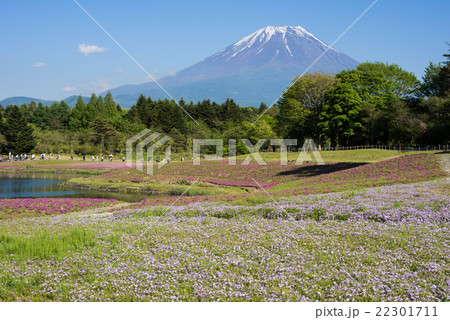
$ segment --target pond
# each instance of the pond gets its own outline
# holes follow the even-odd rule
[[[80,175],[59,174],[49,173],[0,173],[0,198],[36,198],[41,197],[64,198],[93,198],[116,199],[120,201],[131,202],[138,202],[150,196],[140,194],[119,193],[107,192],[87,191],[73,190],[59,186],[59,184],[72,178],[79,177]]]

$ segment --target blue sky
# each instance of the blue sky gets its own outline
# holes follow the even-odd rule
[[[170,74],[189,66],[211,55],[247,35],[268,25],[293,26],[300,25],[330,45],[373,1],[359,0],[331,0],[221,1],[155,1],[133,0],[122,1],[110,0],[77,0],[156,78]],[[27,96],[52,100],[80,94],[86,95],[122,85],[147,82],[146,74],[134,64],[108,36],[71,0],[45,0],[35,1],[16,0],[1,2],[0,36],[1,40],[0,61],[0,100],[12,96]],[[429,61],[438,62],[443,60],[442,55],[448,48],[445,42],[450,42],[450,23],[447,16],[450,11],[450,0],[379,0],[367,14],[334,46],[358,61],[379,61],[396,63],[420,78]]]

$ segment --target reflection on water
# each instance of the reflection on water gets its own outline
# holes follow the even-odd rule
[[[138,202],[145,198],[149,198],[149,196],[138,194],[117,193],[107,192],[86,191],[72,190],[60,186],[57,184],[75,177],[80,177],[80,175],[59,174],[39,173],[0,173],[0,198],[26,198],[49,197],[80,198],[96,198],[115,199],[128,202]]]

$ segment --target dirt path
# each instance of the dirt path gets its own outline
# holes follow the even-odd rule
[[[98,217],[109,216],[113,214],[112,212],[108,212],[112,209],[120,209],[122,208],[131,205],[128,203],[119,203],[112,206],[98,208],[90,209],[85,210],[77,212],[71,214],[71,216],[78,217],[94,216]]]
[[[450,174],[450,154],[441,154],[437,156],[440,162],[441,166],[441,168],[449,174]]]

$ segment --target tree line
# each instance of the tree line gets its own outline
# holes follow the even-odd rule
[[[450,54],[445,54],[446,61],[442,63],[432,63],[426,68],[422,81],[395,64],[368,62],[360,64],[354,69],[343,71],[337,74],[312,73],[296,79],[276,104],[269,109],[263,102],[259,108],[238,106],[231,98],[220,104],[206,100],[197,103],[184,101],[154,100],[142,94],[129,110],[121,108],[109,93],[103,97],[93,94],[86,104],[81,96],[73,109],[64,101],[54,103],[49,106],[33,102],[21,105],[0,106],[0,153],[58,152],[80,154],[99,154],[105,152],[124,153],[126,140],[147,127],[171,136],[172,149],[176,152],[189,151],[192,147],[192,140],[197,138],[234,139],[249,139],[253,144],[259,139],[287,138],[302,141],[311,137],[318,145],[335,147],[352,145],[399,144],[449,144],[450,137]],[[237,152],[244,153],[247,149],[238,141]]]
[[[359,64],[354,70],[346,70],[334,75],[316,73],[303,76],[294,83],[281,98],[277,106],[278,111],[275,117],[278,123],[278,134],[284,137],[294,137],[298,139],[311,138],[319,144],[335,147],[352,145],[439,144],[448,144],[450,140],[450,55],[445,53],[446,63],[430,63],[426,69],[421,82],[412,74],[402,69],[397,65],[378,62]]]

